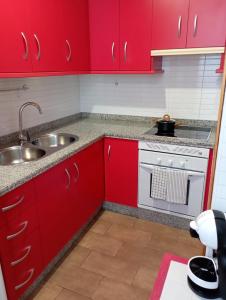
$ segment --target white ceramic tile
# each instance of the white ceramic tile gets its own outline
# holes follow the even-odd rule
[[[219,66],[220,60],[220,55],[195,55],[191,56],[163,57],[163,64],[164,74],[152,75],[90,75],[80,76],[80,97],[81,111],[89,112],[132,115],[153,116],[161,117],[164,113],[169,113],[176,118],[187,118],[217,120],[218,105],[222,76],[215,72]]]

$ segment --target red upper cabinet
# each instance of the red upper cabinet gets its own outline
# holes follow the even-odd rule
[[[90,53],[89,48],[89,24],[88,19],[89,17],[88,0],[61,0],[61,7],[63,18],[63,22],[62,26],[64,30],[64,34],[62,36],[62,43],[65,47],[65,61],[66,63],[65,68],[70,71],[78,70],[79,71],[84,71],[89,69],[89,57]]]
[[[0,54],[0,73],[15,72],[31,72],[32,68],[31,61],[31,52],[29,40],[29,34],[28,13],[27,8],[30,0],[1,0],[0,19],[0,35],[1,39]]]
[[[190,0],[190,6],[188,28],[187,47],[191,48],[196,47],[211,47],[224,46],[226,37],[226,0]]]
[[[146,71],[150,70],[150,62],[151,40],[152,13],[152,0],[120,0],[120,70],[142,71]]]
[[[187,29],[188,16],[189,4],[189,0],[153,0],[153,17],[152,40],[152,49],[171,49],[184,48],[186,47]]]
[[[138,141],[125,140],[110,138],[105,138],[105,148],[104,152],[105,158],[105,197],[107,201],[113,202],[128,206],[137,207],[138,181]]]
[[[38,1],[29,1],[30,13],[31,35],[32,47],[33,70],[37,72],[54,71],[65,71],[66,59],[65,43],[61,42],[64,35],[63,27],[63,18],[62,13],[61,0],[40,0]]]
[[[119,0],[89,0],[89,15],[90,37],[91,64],[91,69],[96,71],[101,70],[119,70]]]

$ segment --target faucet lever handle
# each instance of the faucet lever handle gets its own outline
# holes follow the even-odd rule
[[[28,142],[30,142],[31,138],[30,137],[29,131],[27,129],[26,131],[26,137]]]

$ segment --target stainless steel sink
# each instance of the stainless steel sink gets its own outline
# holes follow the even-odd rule
[[[62,148],[67,146],[75,142],[79,139],[78,136],[68,134],[64,133],[49,133],[51,134],[46,134],[39,137],[32,141],[32,143],[33,145],[45,148]]]
[[[12,165],[29,162],[38,160],[46,154],[46,151],[42,149],[35,147],[27,145],[22,145],[24,146],[14,146],[7,148],[4,149],[0,151],[0,165]]]

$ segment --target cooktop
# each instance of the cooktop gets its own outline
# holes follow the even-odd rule
[[[174,135],[165,135],[163,136],[168,136],[182,138],[195,139],[208,140],[210,136],[211,130],[211,128],[197,127],[188,126],[184,126],[180,125],[182,126],[176,126],[175,129]],[[155,125],[155,126],[146,132],[145,133],[145,134],[152,135],[158,135],[157,132],[157,125]]]

